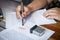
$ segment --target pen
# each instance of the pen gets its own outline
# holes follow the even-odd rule
[[[20,14],[22,14],[23,11],[24,13],[24,6],[22,0],[21,1],[21,5]],[[24,26],[24,18],[22,18],[22,26]],[[23,15],[21,15],[21,16],[22,16]]]

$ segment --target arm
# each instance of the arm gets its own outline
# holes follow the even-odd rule
[[[33,11],[43,7],[47,5],[46,4],[51,2],[53,0],[32,0],[34,1],[27,6],[27,7],[31,9]]]
[[[43,7],[47,4],[47,0],[32,0],[34,1],[27,6],[27,7],[31,9],[33,11]]]
[[[34,11],[43,7],[48,3],[51,1],[49,0],[33,0],[32,3],[28,4],[30,5],[24,6],[24,11],[21,17],[20,12],[21,6],[19,6],[21,5],[17,6],[16,10],[17,16],[21,18],[22,16],[22,18],[25,17],[30,14],[31,11]]]

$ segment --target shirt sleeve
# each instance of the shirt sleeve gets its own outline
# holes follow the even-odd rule
[[[49,9],[56,7],[60,8],[60,1],[58,0],[53,0],[50,4],[46,5],[47,6],[44,8]]]
[[[30,4],[33,0],[22,0],[24,5],[26,5]]]

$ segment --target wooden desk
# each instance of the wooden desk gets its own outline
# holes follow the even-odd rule
[[[56,32],[54,33],[56,34],[53,34],[49,40],[52,38],[55,40],[60,40],[60,21],[58,21],[56,20],[57,23],[53,24],[41,25],[43,26]]]

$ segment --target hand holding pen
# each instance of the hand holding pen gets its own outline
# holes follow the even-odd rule
[[[21,19],[22,19],[22,27],[24,25],[24,21],[26,16],[28,15],[30,10],[29,11],[28,7],[24,6],[22,1],[20,5],[20,6],[17,7],[17,17]]]
[[[20,13],[21,5],[18,5],[16,9],[16,12],[17,18],[21,18],[19,19],[26,17],[28,16],[26,15],[29,15],[31,11],[30,10],[27,6],[24,6],[24,12],[21,13],[23,14]]]

